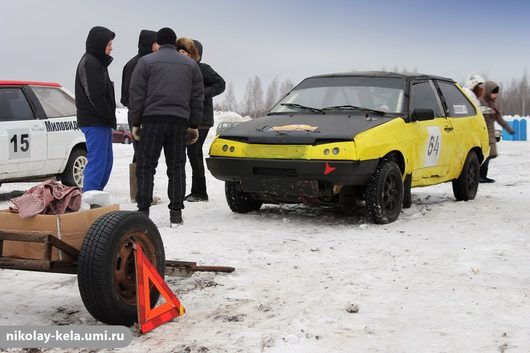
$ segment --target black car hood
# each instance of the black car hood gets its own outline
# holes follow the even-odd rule
[[[325,115],[316,114],[270,115],[251,120],[237,125],[221,133],[219,137],[233,140],[244,141],[250,143],[277,144],[312,144],[353,139],[357,134],[396,118],[395,116],[383,116],[375,114],[333,114],[329,113]]]

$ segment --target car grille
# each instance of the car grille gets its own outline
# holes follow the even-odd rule
[[[253,174],[255,175],[266,176],[287,177],[297,177],[297,174],[296,169],[288,168],[270,168],[254,167],[253,170]]]

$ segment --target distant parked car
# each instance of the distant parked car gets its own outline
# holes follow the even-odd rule
[[[129,128],[128,124],[117,124],[117,125],[116,129],[113,129],[112,136],[112,141],[113,143],[117,143],[130,144],[133,140],[131,132]]]
[[[218,135],[222,132],[240,123],[241,122],[222,122],[218,124],[216,130],[216,135]]]
[[[57,83],[20,81],[0,81],[0,183],[26,181],[38,181],[57,176],[64,184],[74,186],[82,186],[84,169],[87,162],[85,137],[77,125],[75,100],[72,95]]]

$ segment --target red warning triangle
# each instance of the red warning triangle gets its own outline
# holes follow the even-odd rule
[[[336,169],[336,167],[331,167],[328,162],[326,162],[325,167],[324,175],[326,175],[330,173]]]
[[[136,269],[138,321],[140,325],[140,329],[142,333],[146,333],[172,319],[185,313],[185,309],[175,295],[167,285],[156,269],[144,254],[140,245],[136,243]],[[165,303],[151,309],[150,294],[150,282],[154,285],[164,299]]]

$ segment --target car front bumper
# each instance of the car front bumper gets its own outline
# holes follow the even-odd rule
[[[210,157],[206,159],[208,168],[213,176],[219,180],[239,182],[246,192],[264,192],[276,185],[283,185],[282,189],[288,189],[291,185],[292,193],[296,194],[300,186],[307,185],[311,182],[326,182],[332,185],[365,185],[376,170],[379,160],[377,159],[362,161],[338,161],[304,160],[258,159],[240,158]]]

